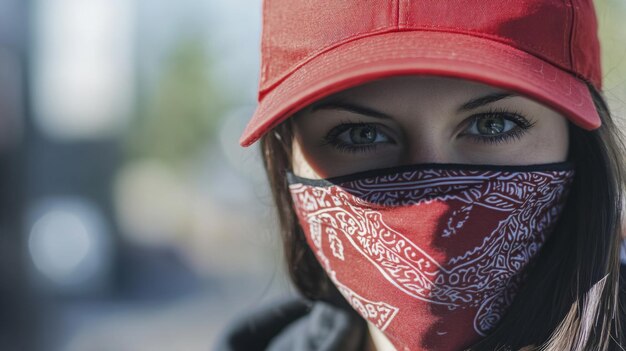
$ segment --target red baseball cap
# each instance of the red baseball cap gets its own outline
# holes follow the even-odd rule
[[[598,128],[601,122],[586,83],[601,91],[601,70],[597,23],[592,0],[266,0],[263,5],[263,26],[261,50],[261,73],[258,96],[258,107],[240,139],[241,146],[249,146],[274,127],[305,106],[330,94],[383,77],[413,74],[462,78],[476,81],[520,93],[545,104],[564,114],[575,124],[587,130]]]

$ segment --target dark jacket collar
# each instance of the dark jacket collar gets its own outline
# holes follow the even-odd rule
[[[363,350],[367,328],[365,321],[354,310],[347,310],[322,301],[313,301],[299,297],[291,297],[286,299],[276,300],[246,315],[234,320],[226,329],[226,333],[218,340],[216,351],[253,351],[258,350],[281,351],[352,351]]]
[[[359,351],[364,349],[364,344],[366,340],[367,324],[354,310],[338,307],[334,304],[321,301],[313,301],[299,297],[290,297],[271,302],[232,321],[218,342],[216,351],[254,351],[258,350],[281,351]],[[626,301],[626,263],[621,263],[621,291],[620,301]],[[623,324],[626,329],[626,304],[620,303]]]

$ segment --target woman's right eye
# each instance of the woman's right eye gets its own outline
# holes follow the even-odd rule
[[[328,144],[333,146],[341,151],[348,151],[352,152],[367,151],[371,150],[380,144],[389,143],[395,143],[387,134],[382,131],[380,127],[375,124],[361,123],[349,123],[345,124],[342,124],[332,129],[324,138],[324,144]]]

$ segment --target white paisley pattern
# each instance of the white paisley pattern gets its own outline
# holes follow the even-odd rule
[[[498,321],[511,302],[523,278],[519,273],[537,253],[561,211],[566,189],[573,176],[573,171],[535,171],[531,172],[480,170],[422,169],[322,186],[294,183],[290,188],[299,217],[310,237],[318,259],[343,294],[355,309],[381,327],[386,328],[399,310],[384,301],[370,301],[356,294],[338,280],[329,260],[322,251],[322,240],[333,240],[333,255],[343,261],[344,245],[350,245],[369,261],[396,288],[413,298],[443,306],[450,310],[461,308],[472,308],[476,310],[473,325],[476,333],[484,336]],[[385,223],[381,209],[426,204],[433,201],[448,202],[453,200],[461,204],[444,217],[445,229],[437,234],[448,239],[460,235],[472,212],[480,208],[505,214],[494,229],[481,234],[482,243],[461,255],[440,263],[414,242]]]
[[[339,291],[354,308],[358,312],[366,319],[370,320],[374,325],[382,331],[386,331],[385,330],[398,312],[398,308],[384,302],[375,302],[362,297],[346,286],[338,282],[336,282]]]

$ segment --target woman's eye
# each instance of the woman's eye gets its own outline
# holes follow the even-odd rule
[[[489,115],[478,118],[474,119],[474,120],[468,129],[468,132],[472,134],[492,136],[507,132],[514,128],[517,124],[510,120],[508,120],[501,116],[497,115]]]
[[[356,126],[351,128],[347,131],[338,136],[343,141],[348,143],[359,144],[368,144],[377,142],[386,141],[386,139],[384,135],[378,131],[376,127],[371,125],[365,125],[361,126]]]
[[[393,143],[390,137],[381,130],[377,125],[361,123],[355,124],[350,123],[340,125],[332,129],[325,137],[325,144],[329,144],[343,151],[361,151],[368,150],[375,147],[379,144],[386,143]]]
[[[472,117],[469,125],[461,135],[470,137],[477,141],[494,143],[506,141],[512,138],[520,138],[529,129],[535,124],[518,114],[506,112],[489,112],[482,114],[476,115]]]

